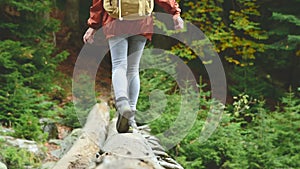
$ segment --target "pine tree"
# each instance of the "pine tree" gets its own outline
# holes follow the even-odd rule
[[[41,141],[45,141],[37,137],[41,132],[38,119],[43,116],[47,116],[53,114],[53,108],[55,104],[47,94],[49,92],[53,92],[53,89],[58,87],[53,82],[53,77],[57,75],[56,68],[59,62],[66,58],[67,52],[58,53],[55,49],[55,43],[53,43],[53,33],[59,29],[58,21],[50,17],[50,13],[52,5],[50,0],[40,1],[30,1],[25,0],[19,1],[14,1],[2,0],[0,3],[0,33],[0,98],[1,105],[0,108],[0,123],[12,127],[20,126],[15,133],[24,133],[17,136]],[[32,119],[27,122],[26,119]]]
[[[300,67],[300,44],[300,15],[298,7],[300,3],[300,0],[280,1],[272,1],[264,0],[260,2],[261,4],[261,13],[263,13],[262,17],[260,21],[264,29],[268,30],[268,34],[270,38],[265,42],[267,47],[266,51],[262,54],[257,61],[262,71],[269,73],[272,77],[274,83],[278,86],[287,89],[288,85],[292,85],[294,89],[300,85],[299,77]]]

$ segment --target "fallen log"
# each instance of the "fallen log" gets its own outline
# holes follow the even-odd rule
[[[91,159],[93,159],[96,153],[99,149],[99,147],[102,147],[106,139],[107,134],[107,130],[109,123],[109,108],[106,103],[99,103],[101,104],[96,104],[90,112],[88,116],[85,124],[83,128],[83,132],[80,137],[79,137],[71,148],[56,164],[53,169],[77,169],[89,168],[89,164],[91,163]]]
[[[117,133],[115,126],[116,124],[116,119],[114,118],[109,126],[108,136],[104,144],[100,151],[105,152],[99,158],[98,162],[99,164],[96,169],[130,169],[164,169],[159,164],[154,153],[153,152],[147,141],[141,134],[137,132],[133,133],[123,133],[121,134]]]
[[[87,121],[83,129],[83,133],[71,148],[55,165],[54,169],[183,169],[183,167],[174,160],[165,152],[163,147],[159,143],[159,139],[154,136],[151,136],[149,126],[142,126],[137,130],[132,133],[118,133],[116,129],[116,118],[110,121],[109,120],[109,107],[104,103],[94,106],[87,119]]]

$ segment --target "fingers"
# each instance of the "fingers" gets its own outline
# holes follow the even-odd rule
[[[90,44],[94,42],[94,35],[96,31],[95,29],[91,28],[89,28],[86,32],[83,37],[83,42],[86,43],[90,43]]]
[[[86,33],[83,37],[83,42],[86,43],[87,43],[87,40]]]
[[[94,35],[86,35],[83,37],[83,41],[84,43],[88,43],[92,44],[94,42],[93,38],[94,40]]]
[[[88,32],[83,36],[83,42],[86,43],[91,43],[89,44],[93,43],[94,35],[93,35]]]
[[[175,18],[174,19],[174,26],[175,30],[179,30],[184,28],[184,22],[180,16],[179,16]]]

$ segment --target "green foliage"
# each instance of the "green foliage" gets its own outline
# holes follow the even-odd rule
[[[32,47],[26,47],[21,44],[23,43],[8,40],[0,42],[0,49],[1,53],[0,56],[1,60],[0,65],[1,74],[0,85],[1,89],[0,94],[0,98],[2,105],[0,109],[1,113],[1,121],[6,123],[6,125],[12,125],[18,121],[22,114],[31,114],[37,118],[44,116],[49,117],[54,114],[52,108],[55,104],[44,94],[40,92],[50,92],[56,86],[51,84],[51,80],[55,73],[56,66],[65,56],[64,52],[56,57],[51,57],[49,54],[48,49],[35,49]]]
[[[265,42],[267,50],[262,54],[260,58],[257,62],[257,66],[261,68],[263,72],[268,72],[274,77],[273,81],[284,81],[287,85],[276,83],[276,86],[285,87],[285,88],[291,84],[294,88],[299,85],[298,79],[299,75],[290,70],[299,71],[299,58],[300,54],[299,49],[299,37],[300,31],[299,27],[300,25],[299,12],[298,8],[299,2],[298,0],[282,1],[275,1],[271,3],[263,0],[261,9],[266,15],[261,17],[260,21],[263,28],[268,30],[269,40]],[[287,75],[290,75],[287,79]]]
[[[163,110],[159,109],[165,104],[161,102],[169,98],[163,98],[162,94],[163,95],[172,93],[176,87],[175,78],[176,78],[175,69],[176,63],[170,63],[170,56],[162,54],[159,55],[151,54],[151,51],[146,50],[144,53],[141,62],[141,67],[147,67],[147,65],[151,65],[151,67],[140,72],[141,89],[139,100],[143,100],[138,102],[137,109],[146,113],[139,114],[137,116],[138,121],[145,121],[142,119],[151,119],[155,118],[158,114],[154,114]],[[158,108],[154,110],[150,109],[156,107]],[[147,113],[144,111],[152,111],[152,113],[150,112]],[[155,97],[162,97],[160,98],[154,98]],[[151,96],[155,96],[153,97],[151,99]]]
[[[254,1],[235,0],[232,6],[230,4],[222,0],[214,1],[204,0],[206,1],[184,1],[185,6],[189,9],[183,13],[184,18],[196,25],[203,31],[210,41],[214,44],[216,48],[215,50],[229,62],[243,66],[248,65],[253,65],[253,60],[258,52],[264,52],[264,45],[259,41],[267,38],[266,34],[260,29],[260,24],[252,19],[253,18],[260,15],[258,8],[259,8],[258,4]],[[223,8],[228,5],[230,7]]]
[[[21,149],[11,146],[7,146],[1,139],[0,141],[0,150],[1,148],[0,155],[0,160],[6,164],[9,169],[24,169],[28,167],[32,167],[36,168],[40,166],[41,160],[41,159],[34,154],[23,149]]]
[[[159,118],[158,118],[151,122],[150,127],[151,125],[151,130],[153,134],[157,134],[162,133],[174,125],[174,121],[175,121],[180,109],[180,104],[177,104],[181,102],[181,98],[179,94],[178,93],[176,94],[169,95],[165,98],[167,99],[166,109],[160,115],[160,117],[158,113]]]
[[[273,98],[278,96],[279,91],[273,91],[275,90],[273,86],[271,84],[271,78],[266,74],[259,73],[257,69],[257,67],[251,66],[243,67],[237,66],[233,66],[233,70],[231,70],[231,72],[229,76],[233,82],[229,87],[229,89],[231,93],[231,95],[236,96],[242,93],[245,93],[257,99],[266,97]]]
[[[1,17],[0,17],[2,21],[0,25],[0,31],[5,32],[7,37],[17,38],[28,44],[32,45],[37,42],[44,41],[48,41],[53,34],[52,33],[57,31],[59,27],[59,21],[50,17],[50,12],[52,5],[52,1],[48,0],[44,1],[31,1],[23,0],[19,1],[1,0],[0,3],[1,13]]]
[[[45,117],[52,118],[56,115],[55,109],[58,103],[51,96],[55,97],[55,94],[49,95],[48,93],[56,92],[60,87],[52,82],[57,73],[56,68],[59,63],[67,57],[67,52],[60,52],[56,51],[55,46],[52,42],[53,33],[59,29],[58,21],[50,18],[50,11],[52,6],[50,1],[10,1],[2,0],[0,3],[1,13],[0,17],[2,22],[0,24],[1,38],[0,47],[0,97],[1,105],[0,110],[1,124],[15,128],[15,136],[38,141],[45,141],[46,136],[42,131],[39,122],[39,118]]]
[[[274,20],[284,21],[294,24],[298,26],[300,26],[300,19],[298,18],[294,15],[284,14],[276,12],[273,12],[272,17]]]
[[[27,114],[21,114],[21,115],[18,119],[14,127],[15,131],[13,134],[15,136],[19,138],[21,137],[22,138],[32,140],[30,139],[37,140],[38,140],[42,142],[46,141],[47,137],[47,134],[42,131],[39,123],[39,119],[37,117],[30,113],[25,113]]]
[[[74,103],[69,102],[61,108],[60,109],[60,116],[58,120],[57,118],[57,122],[61,123],[60,124],[74,128],[77,128],[82,127],[78,118],[77,111],[76,113],[75,108],[73,104]]]
[[[299,162],[300,156],[296,152],[300,150],[299,143],[299,124],[300,116],[299,111],[290,111],[290,109],[294,109],[299,107],[299,98],[295,98],[292,93],[289,93],[281,99],[284,105],[282,110],[279,109],[273,112],[267,112],[267,110],[263,108],[258,109],[259,115],[257,116],[250,129],[251,133],[248,138],[248,142],[250,142],[255,145],[256,145],[255,149],[249,149],[248,158],[252,160],[252,164],[258,165],[264,168],[299,168],[300,164]]]
[[[45,141],[45,138],[40,126],[39,122],[39,118],[44,117],[52,117],[56,113],[52,109],[54,105],[52,102],[47,101],[46,97],[40,94],[39,93],[40,97],[37,97],[38,93],[34,90],[29,88],[23,87],[18,87],[13,94],[3,100],[1,109],[2,113],[0,116],[2,122],[8,126],[15,127],[15,131],[14,135],[18,137],[42,141]]]
[[[297,50],[297,43],[299,43],[299,31],[296,29],[300,27],[300,19],[296,16],[294,14],[290,14],[280,13],[276,11],[275,10],[272,14],[271,21],[277,24],[279,23],[277,22],[281,23],[278,27],[274,28],[273,27],[269,33],[271,36],[276,37],[271,45],[268,46],[269,49],[276,50],[280,50],[284,51],[289,52]]]
[[[55,57],[50,56],[54,50],[52,45],[46,43],[40,44],[34,47],[26,46],[22,43],[16,41],[6,40],[0,42],[1,60],[0,64],[1,74],[1,85],[6,84],[2,89],[11,89],[7,92],[11,93],[17,85],[25,85],[35,89],[44,90],[51,89],[50,87],[46,88],[46,87],[51,81],[51,77],[53,77],[55,73],[56,65],[61,61],[67,57],[67,53],[63,52]]]
[[[283,1],[275,1],[271,3],[266,0],[259,1],[255,0],[240,0],[226,1],[222,0],[212,1],[207,0],[201,1],[181,1],[182,15],[184,19],[191,22],[204,32],[208,39],[194,41],[188,47],[182,44],[178,44],[172,47],[171,53],[191,61],[199,56],[204,57],[210,54],[197,53],[191,49],[195,49],[201,52],[204,47],[211,42],[215,46],[211,50],[216,50],[223,60],[227,60],[225,64],[230,66],[228,70],[230,76],[229,82],[233,82],[230,87],[233,96],[244,92],[254,97],[263,97],[269,99],[276,100],[282,96],[282,90],[286,90],[286,87],[291,84],[295,87],[299,85],[298,73],[300,69],[299,64],[299,58],[300,54],[299,47],[299,11],[297,7],[299,3],[299,0]],[[167,36],[177,32],[169,30],[164,24],[157,22],[156,26],[166,32]],[[206,64],[214,64],[208,61]],[[238,70],[237,66],[243,67]],[[252,68],[244,68],[246,67],[254,67]],[[258,81],[262,83],[254,83]],[[236,66],[231,69],[235,64]]]
[[[282,98],[282,101],[281,101],[284,106],[284,111],[291,114],[295,114],[295,115],[300,113],[300,102],[299,98],[295,97],[295,94],[293,93],[291,88],[290,88],[288,93],[286,93],[285,97]]]
[[[241,94],[236,97],[232,106],[228,105],[224,113],[216,131],[211,135],[207,141],[199,140],[207,119],[212,123],[212,118],[206,118],[209,112],[209,108],[215,105],[213,101],[209,97],[211,93],[203,91],[205,84],[199,85],[200,95],[199,100],[201,109],[199,109],[197,118],[193,126],[188,132],[186,137],[172,149],[168,153],[172,155],[185,169],[218,168],[226,168],[230,169],[241,168],[255,169],[260,168],[299,168],[300,157],[298,153],[300,148],[299,143],[300,99],[295,97],[293,93],[290,92],[282,98],[281,107],[274,111],[268,110],[265,106],[264,101],[253,99],[249,95]],[[156,114],[155,118],[150,124],[153,134],[157,134],[162,133],[168,129],[177,118],[181,102],[179,93],[169,88],[170,92],[166,92],[167,106],[161,114]],[[141,75],[142,86],[147,85],[148,87],[141,90],[141,97],[138,104],[143,112],[152,105],[148,105],[149,97],[149,93],[144,94],[144,91],[148,91],[149,87],[153,90],[158,89],[149,83],[150,77],[153,82],[161,82],[159,86],[167,86],[160,79],[164,73],[158,72],[160,76],[145,76],[148,71],[152,73],[151,70],[147,70]],[[158,102],[162,103],[162,98]]]
[[[288,1],[275,1],[271,3],[268,1],[244,0],[224,1],[223,0],[213,1],[206,0],[204,1],[180,1],[183,6],[182,16],[187,20],[191,22],[202,30],[214,46],[219,55],[232,65],[242,66],[241,71],[234,67],[233,71],[229,67],[230,75],[235,75],[234,79],[229,79],[229,82],[233,81],[231,88],[232,94],[235,95],[245,92],[252,96],[257,97],[262,96],[266,98],[278,99],[282,95],[281,90],[290,84],[294,87],[298,85],[297,75],[296,71],[299,71],[299,58],[294,56],[299,56],[299,10],[295,9],[298,4],[297,0]],[[194,51],[189,47],[180,44],[172,47],[172,52],[177,55],[190,60],[202,55]],[[193,42],[192,46],[204,46],[205,42]],[[253,66],[254,71],[247,68],[244,66]],[[159,28],[166,30],[163,26],[159,25]],[[259,80],[261,83],[252,84]]]
[[[91,77],[84,72],[82,72],[74,78],[72,90],[73,90],[74,103],[75,113],[77,116],[79,120],[81,125],[84,125],[86,121],[88,114],[92,108],[96,103],[97,102],[95,94],[93,89],[95,88],[95,84],[93,80],[93,77]]]
[[[226,112],[216,132],[205,142],[200,142],[198,138],[202,128],[204,119],[199,116],[194,126],[184,140],[173,150],[171,152],[182,165],[187,169],[202,168],[247,168],[251,169],[262,168],[297,168],[300,166],[299,161],[300,157],[297,152],[299,151],[299,120],[300,114],[296,111],[289,111],[291,108],[299,110],[299,99],[292,97],[290,92],[286,97],[283,98],[283,102],[286,104],[283,111],[276,110],[278,111],[268,113],[266,108],[264,108],[264,102],[258,101],[255,107],[249,106],[247,97],[242,97],[235,105],[234,113]],[[253,121],[246,126],[239,120],[239,117],[234,115],[242,110],[248,110],[251,109],[255,109],[258,113],[253,116]]]

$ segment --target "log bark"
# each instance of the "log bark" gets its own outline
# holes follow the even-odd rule
[[[76,141],[72,147],[56,164],[53,169],[67,169],[84,168],[88,168],[91,161],[99,149],[99,147],[102,147],[106,138],[107,134],[107,130],[109,122],[109,108],[106,103],[101,103],[94,106],[92,110],[89,114],[85,125],[83,128],[83,133]]]
[[[174,160],[166,153],[164,151],[163,147],[159,144],[159,140],[155,136],[151,136],[149,132],[151,128],[141,126],[138,130],[136,130],[132,133],[118,133],[116,130],[116,118],[110,121],[109,120],[109,107],[104,103],[100,104],[96,104],[93,109],[89,114],[87,121],[83,129],[83,133],[77,140],[72,147],[55,165],[54,169],[130,169],[183,169],[183,167]]]
[[[107,139],[101,149],[105,153],[102,155],[100,165],[98,165],[96,169],[129,169],[127,168],[134,169],[164,169],[159,164],[154,153],[153,152],[146,139],[139,133],[123,133],[121,134],[117,133],[115,125],[116,125],[116,119],[113,119],[109,126],[109,130]]]

